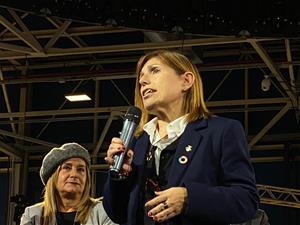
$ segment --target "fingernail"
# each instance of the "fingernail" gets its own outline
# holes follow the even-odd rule
[[[152,217],[154,221],[157,221],[157,217],[155,216]]]
[[[148,216],[151,217],[152,215],[152,213],[150,212],[148,212]]]

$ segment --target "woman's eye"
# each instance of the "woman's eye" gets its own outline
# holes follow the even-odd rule
[[[65,170],[70,170],[72,168],[69,166],[63,166],[62,168]]]
[[[84,172],[86,170],[83,168],[79,168],[78,171],[80,172]]]
[[[157,67],[153,67],[151,70],[152,73],[156,73],[160,71]]]

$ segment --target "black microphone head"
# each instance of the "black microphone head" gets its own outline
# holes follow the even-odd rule
[[[124,119],[132,120],[137,124],[139,124],[141,117],[141,113],[142,113],[140,109],[137,107],[132,106],[130,107],[129,107],[124,117],[126,118]]]

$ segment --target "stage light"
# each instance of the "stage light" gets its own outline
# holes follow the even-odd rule
[[[269,75],[264,75],[264,78],[261,82],[261,89],[266,92],[269,91],[271,84],[271,80]]]

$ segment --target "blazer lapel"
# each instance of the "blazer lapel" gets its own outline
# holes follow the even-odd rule
[[[144,159],[145,161],[145,155],[149,147],[149,135],[145,133],[144,133],[139,139],[136,143],[134,149],[134,163],[139,165],[144,164],[145,164]]]
[[[203,119],[199,121],[198,121],[188,124],[186,128],[179,141],[174,158],[172,163],[171,168],[170,174],[168,178],[168,185],[169,187],[174,186],[178,186],[184,173],[188,167],[189,166],[194,154],[198,148],[199,145],[203,137],[199,131],[201,129],[203,129],[207,127],[207,120]]]

